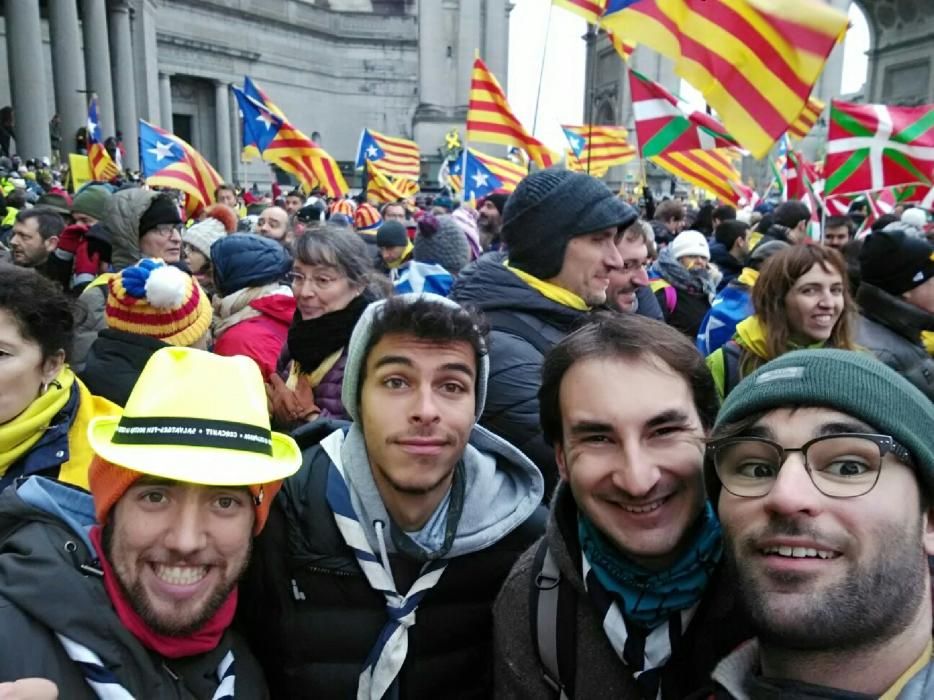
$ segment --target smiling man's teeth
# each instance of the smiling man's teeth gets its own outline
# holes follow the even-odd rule
[[[832,559],[840,556],[836,552],[811,548],[785,546],[769,547],[762,550],[765,555],[776,555],[784,557],[797,558],[809,558]]]
[[[641,514],[650,512],[658,509],[663,505],[664,499],[642,506],[629,506],[623,505],[622,508],[628,512],[636,514]]]
[[[194,567],[185,567],[156,565],[154,568],[156,574],[161,580],[174,585],[189,585],[199,582],[207,573],[208,568],[204,566]]]

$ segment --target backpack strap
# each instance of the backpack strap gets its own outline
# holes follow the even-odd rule
[[[568,700],[574,697],[576,630],[576,607],[574,592],[563,578],[544,537],[537,547],[532,569],[534,576],[530,590],[529,605],[532,637],[536,642],[539,658],[543,667],[544,680],[554,691],[559,700]]]
[[[665,299],[669,314],[674,313],[677,305],[678,297],[676,289],[672,286],[666,286],[664,290]]]
[[[731,340],[722,346],[724,362],[724,398],[740,383],[741,379],[740,363],[741,355],[741,348],[735,341]]]
[[[555,343],[550,342],[537,330],[521,318],[510,312],[494,310],[484,313],[493,330],[507,331],[525,340],[544,356]]]

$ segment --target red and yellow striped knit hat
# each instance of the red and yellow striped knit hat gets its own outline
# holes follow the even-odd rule
[[[329,209],[329,214],[342,214],[347,216],[352,219],[354,215],[355,208],[353,202],[345,198],[341,198],[332,202]]]
[[[105,309],[106,322],[109,328],[156,338],[170,345],[189,346],[201,339],[209,329],[213,316],[211,303],[195,279],[178,268],[167,265],[160,259],[142,259],[137,265],[125,269],[111,278],[108,283],[109,291]]]
[[[371,232],[375,234],[382,222],[382,218],[376,208],[367,202],[361,202],[357,207],[353,215],[354,228],[359,232]]]

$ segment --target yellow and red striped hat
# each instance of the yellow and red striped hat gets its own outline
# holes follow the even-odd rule
[[[190,346],[203,337],[210,327],[213,315],[211,303],[195,279],[178,268],[167,265],[160,259],[147,258],[113,276],[108,283],[108,295],[105,308],[105,319],[109,328],[156,338],[170,345]]]
[[[382,224],[382,218],[377,209],[372,205],[367,202],[361,202],[357,207],[353,215],[354,228],[358,231],[375,231]]]
[[[345,198],[341,198],[332,202],[329,209],[329,213],[332,215],[337,214],[342,214],[347,216],[352,219],[354,215],[355,208],[353,202]]]

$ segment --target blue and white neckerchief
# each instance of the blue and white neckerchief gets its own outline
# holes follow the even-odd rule
[[[105,665],[97,654],[83,645],[61,634],[56,634],[69,658],[73,660],[81,669],[86,681],[100,700],[134,700],[134,696],[122,686],[117,678]],[[234,658],[232,651],[228,651],[219,664],[216,673],[219,684],[211,700],[233,700],[235,687]]]
[[[360,700],[380,700],[392,686],[404,663],[408,648],[408,629],[415,624],[417,607],[426,593],[437,584],[447,565],[445,559],[437,559],[426,562],[419,577],[404,596],[397,592],[385,546],[384,536],[385,524],[376,523],[376,533],[381,554],[374,554],[354,509],[340,454],[344,431],[336,431],[319,443],[331,459],[327,478],[326,499],[345,544],[352,549],[357,561],[371,588],[385,596],[388,619],[367,657],[359,679],[356,698]]]

